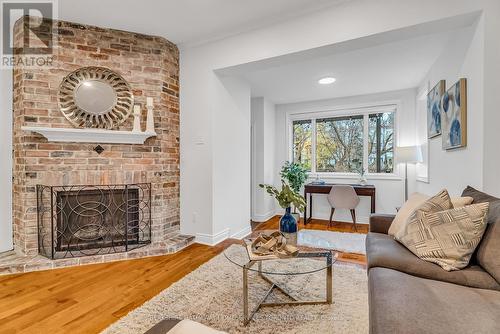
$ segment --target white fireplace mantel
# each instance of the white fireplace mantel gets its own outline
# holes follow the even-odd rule
[[[149,138],[158,135],[154,132],[143,132],[110,130],[100,129],[88,129],[66,128],[37,127],[31,126],[22,126],[21,129],[25,131],[30,131],[38,133],[44,136],[50,142],[70,142],[93,143],[127,144],[144,144],[145,140]]]

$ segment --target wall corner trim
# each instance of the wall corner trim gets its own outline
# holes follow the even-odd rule
[[[252,233],[252,229],[250,225],[231,235],[231,238],[240,240],[246,237]]]
[[[276,215],[276,210],[273,209],[273,210],[263,214],[256,214],[252,215],[252,221],[257,222],[265,222],[272,218]]]
[[[219,243],[229,238],[230,234],[230,229],[228,228],[229,229],[224,229],[224,230],[215,234],[211,234],[199,233],[196,234],[195,243],[203,244],[205,245],[214,246]]]

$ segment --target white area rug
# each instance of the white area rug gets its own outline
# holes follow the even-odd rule
[[[348,253],[366,254],[365,244],[366,234],[335,232],[331,231],[309,230],[299,230],[297,238],[299,244],[303,245],[323,248],[335,250]]]
[[[342,264],[334,264],[333,295],[333,304],[312,305],[265,308],[259,310],[248,326],[242,326],[242,269],[228,261],[223,254],[220,254],[162,292],[108,328],[102,333],[111,334],[136,334],[143,333],[164,318],[190,319],[198,321],[217,329],[233,333],[313,334],[314,333],[368,333],[367,275],[365,270],[352,265]],[[272,279],[284,284],[293,294],[302,298],[325,298],[325,270],[313,274],[290,277],[273,275]],[[254,305],[270,286],[259,278],[255,272],[250,277],[250,305]],[[233,245],[226,251],[237,257],[248,257],[242,246]],[[311,264],[312,259],[294,259],[294,265],[317,267]],[[265,262],[264,268],[268,265],[290,265],[290,262],[274,261],[277,263]],[[281,299],[286,298],[278,292],[271,299]]]

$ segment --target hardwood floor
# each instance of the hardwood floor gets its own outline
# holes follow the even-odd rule
[[[4,276],[0,276],[0,334],[21,333],[97,333],[192,271],[239,240],[227,240],[213,247],[195,244],[175,254],[141,259],[83,266],[61,269]],[[305,227],[300,223],[300,228],[310,228],[336,231],[349,232],[352,225],[339,223],[329,229],[325,221],[313,221]],[[352,254],[340,254],[339,260],[360,264],[366,264],[364,256]],[[277,229],[278,219],[273,217],[270,221],[256,225],[254,230]],[[364,225],[359,225],[358,230],[366,233]]]
[[[333,222],[332,227],[328,226],[328,220],[320,220],[314,219],[306,225],[303,224],[303,220],[301,217],[299,224],[299,229],[305,229],[324,230],[342,232],[356,233],[353,228],[353,223],[337,222]],[[263,223],[252,223],[252,230],[274,229],[278,228],[279,220],[279,216],[276,216]],[[357,224],[358,233],[367,234],[369,225],[365,224]]]

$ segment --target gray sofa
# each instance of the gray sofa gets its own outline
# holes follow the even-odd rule
[[[370,219],[370,231],[366,240],[369,293],[370,334],[395,333],[415,334],[420,333],[500,333],[500,200],[467,186],[462,195],[473,197],[475,203],[490,202],[490,210],[488,216],[488,227],[468,267],[459,271],[447,272],[437,265],[420,259],[391,237],[387,233],[394,216],[388,215],[373,215]]]

